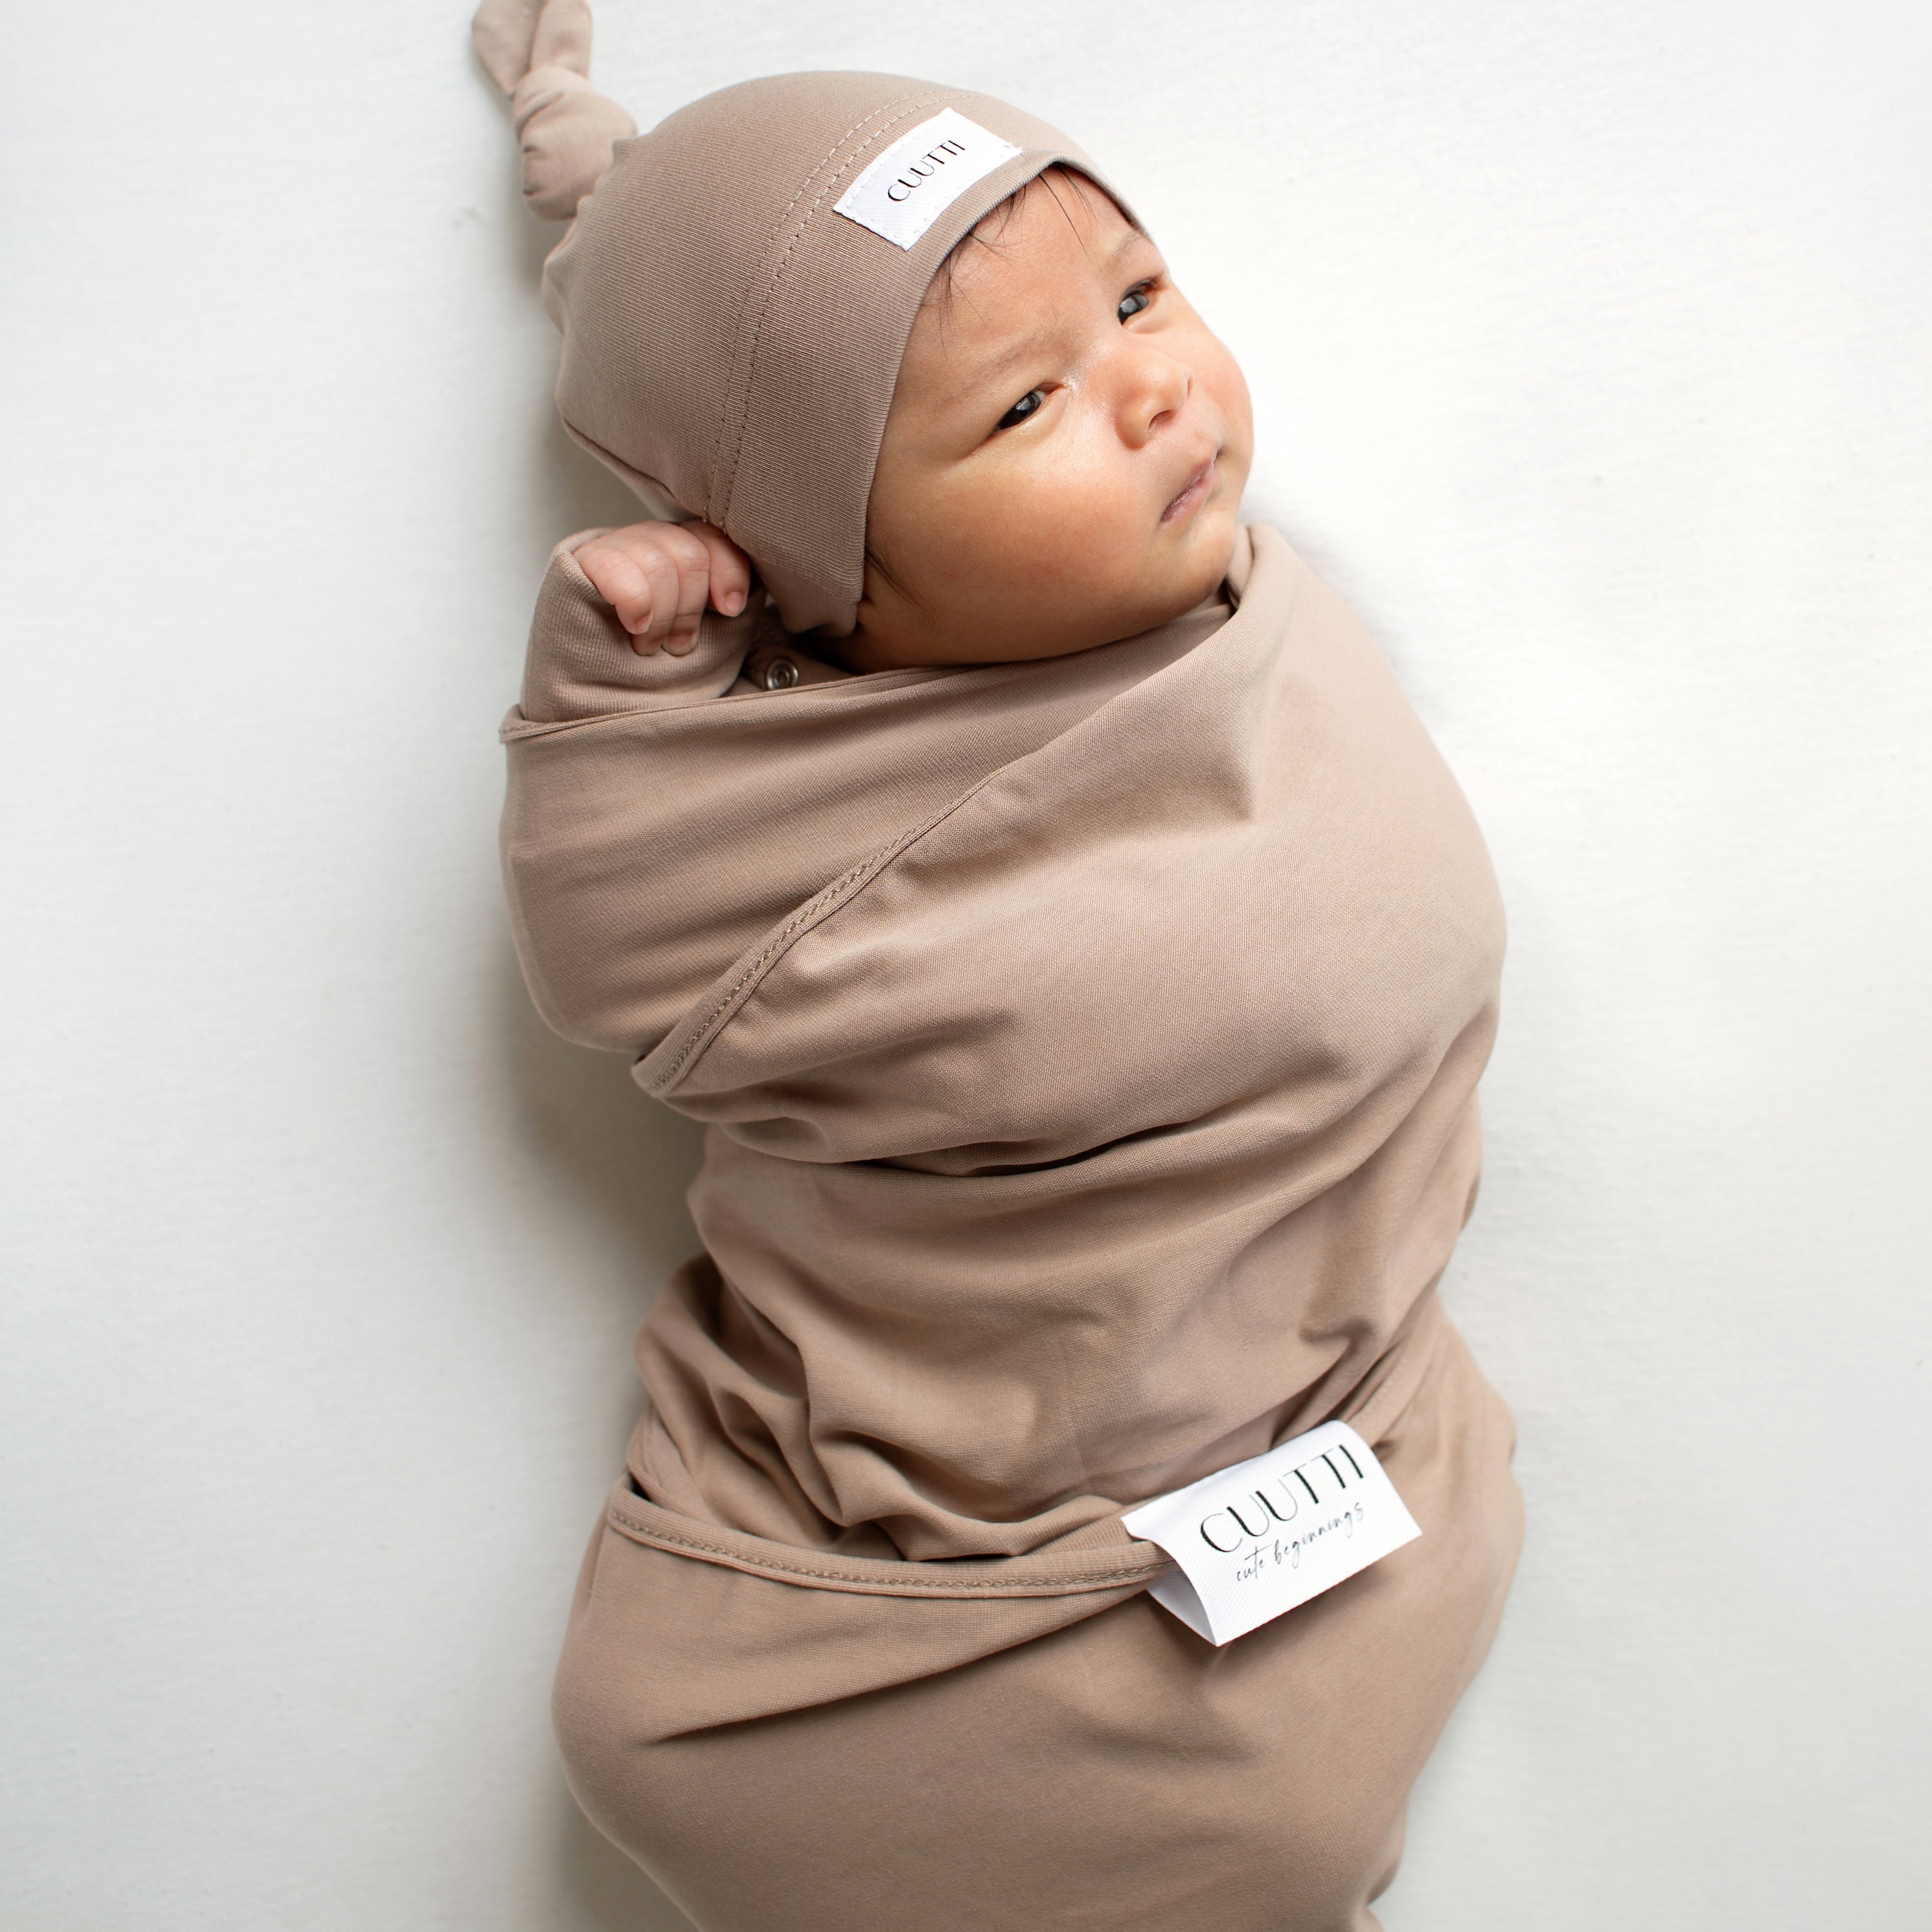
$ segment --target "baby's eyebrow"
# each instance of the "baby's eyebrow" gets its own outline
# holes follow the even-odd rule
[[[1006,347],[974,363],[965,380],[974,383],[988,383],[1037,359],[1044,352],[1046,338],[1042,331],[1031,330],[1010,341]]]

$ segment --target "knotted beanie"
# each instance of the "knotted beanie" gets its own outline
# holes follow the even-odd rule
[[[937,267],[985,214],[1048,166],[1069,165],[1123,202],[1082,151],[1050,125],[989,96],[927,82],[871,73],[810,72],[764,77],[724,88],[676,111],[646,134],[588,83],[590,18],[584,0],[484,0],[472,31],[480,58],[511,102],[524,152],[524,196],[536,213],[572,224],[544,268],[544,304],[564,338],[556,397],[568,434],[633,487],[652,514],[698,517],[722,529],[753,559],[789,630],[850,633],[863,586],[867,500],[898,369],[915,318]]]

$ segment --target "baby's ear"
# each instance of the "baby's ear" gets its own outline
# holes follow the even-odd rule
[[[588,80],[592,22],[585,0],[484,0],[472,20],[472,41],[480,59],[498,86],[508,95],[523,156],[522,194],[532,211],[545,220],[568,220],[609,166],[614,142],[635,134],[635,124],[623,109],[592,90]]]

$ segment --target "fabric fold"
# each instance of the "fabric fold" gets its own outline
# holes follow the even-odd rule
[[[629,1688],[655,1741],[816,1706],[939,1675],[1070,1628],[1134,1597],[1171,1565],[1159,1546],[1128,1536],[1115,1516],[1100,1517],[1030,1556],[942,1563],[908,1562],[808,1550],[699,1522],[649,1501],[629,1472],[613,1487],[605,1516],[596,1563],[606,1610],[635,1636],[622,1640],[637,1679]],[[1438,1360],[1450,1331],[1432,1295],[1342,1414],[1373,1444],[1395,1429]]]

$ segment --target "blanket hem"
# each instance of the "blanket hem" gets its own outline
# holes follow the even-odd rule
[[[664,1525],[670,1513],[626,1492],[621,1479],[607,1508],[609,1522],[633,1541],[805,1587],[830,1588],[852,1594],[946,1598],[1080,1594],[1148,1582],[1172,1565],[1157,1546],[1138,1540],[1130,1540],[1128,1550],[1148,1552],[1123,1564],[1114,1552],[1100,1552],[1106,1568],[1070,1568],[1066,1555],[1054,1557],[1055,1569],[1043,1572],[1029,1570],[1028,1557],[990,1558],[1001,1574],[987,1576],[932,1573],[937,1566],[878,1561],[872,1573],[810,1562],[811,1553],[737,1532],[720,1532],[716,1540],[693,1536]],[[786,1555],[806,1559],[794,1562],[763,1555],[760,1546],[785,1549]]]
[[[992,782],[991,773],[824,888],[742,957],[726,976],[722,995],[709,992],[697,1004],[709,1009],[694,1026],[689,1014],[656,1048],[634,1065],[633,1077],[647,1093],[662,1100],[686,1073],[792,944],[860,892],[909,848]]]

